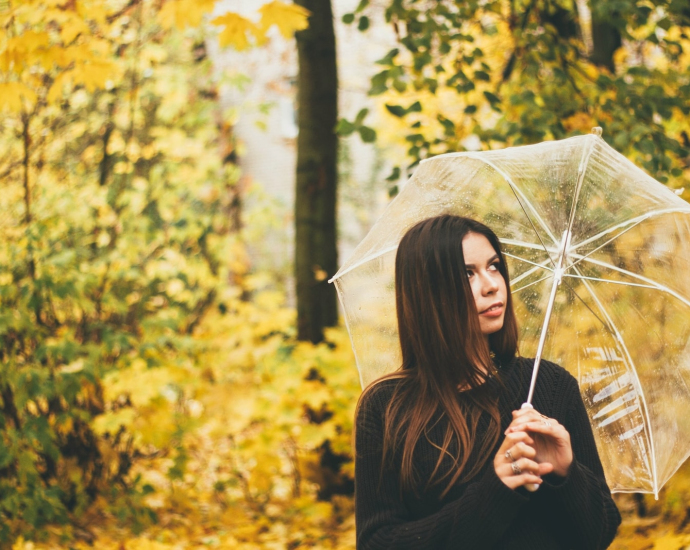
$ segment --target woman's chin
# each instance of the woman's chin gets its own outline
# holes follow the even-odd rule
[[[504,320],[504,316],[502,316],[497,318],[491,319],[484,318],[480,320],[480,326],[482,334],[487,335],[487,336],[496,332],[500,330],[503,326]]]

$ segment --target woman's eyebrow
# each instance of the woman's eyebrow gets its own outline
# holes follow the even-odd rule
[[[486,263],[487,265],[494,261],[494,260],[499,259],[499,258],[498,254],[496,254],[490,258]],[[468,269],[474,269],[476,268],[475,264],[465,264],[465,268]]]

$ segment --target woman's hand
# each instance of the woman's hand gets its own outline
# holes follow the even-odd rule
[[[507,434],[494,459],[494,468],[497,475],[504,484],[512,489],[529,484],[542,484],[541,476],[551,472],[553,467],[549,464],[540,464],[534,459],[537,453],[533,446],[535,442],[526,431],[516,431]]]
[[[553,473],[561,477],[566,477],[573,460],[573,455],[569,433],[559,422],[552,418],[545,417],[532,408],[524,408],[513,412],[513,420],[506,432],[506,437],[512,434],[523,433],[530,435],[534,441],[533,447],[535,451],[533,458],[539,464],[550,464],[553,468]]]

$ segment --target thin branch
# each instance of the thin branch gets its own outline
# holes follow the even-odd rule
[[[502,73],[502,78],[499,84],[499,90],[502,83],[506,82],[510,77],[511,75],[517,60],[517,51],[521,48],[517,47],[511,52],[511,55]],[[520,30],[524,31],[528,22],[530,14],[536,3],[536,0],[532,0],[523,13],[520,25]],[[511,20],[511,29],[514,37],[514,25]]]
[[[108,16],[106,19],[108,23],[111,23],[117,19],[122,16],[132,8],[137,6],[141,4],[143,0],[130,0],[122,9]]]
[[[2,172],[0,172],[0,180],[5,180],[5,178],[9,177],[14,170],[19,167],[23,164],[23,160],[19,160],[12,163]]]

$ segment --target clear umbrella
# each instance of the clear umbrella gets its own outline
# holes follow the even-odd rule
[[[399,241],[409,227],[426,218],[447,213],[475,218],[492,228],[500,238],[509,265],[514,304],[521,332],[520,351],[523,356],[543,356],[565,367],[578,379],[609,485],[614,492],[646,492],[656,494],[690,454],[690,328],[690,205],[606,144],[599,131],[590,135],[496,151],[453,153],[425,160],[333,279],[337,287],[363,386],[400,366],[400,356],[394,300],[394,258]]]

